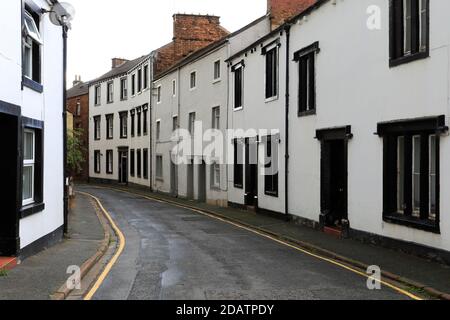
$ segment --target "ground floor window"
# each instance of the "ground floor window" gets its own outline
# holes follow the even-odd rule
[[[234,186],[237,188],[243,188],[243,184],[244,156],[243,144],[239,139],[235,139],[233,142],[234,146]]]
[[[211,188],[218,189],[220,188],[220,177],[221,175],[220,164],[216,163],[213,163],[211,166]]]
[[[137,163],[137,175],[140,179],[142,176],[142,162],[141,151],[139,148],[136,153]]]
[[[34,130],[25,129],[24,132],[24,141],[23,143],[24,147],[23,156],[24,154],[23,167],[23,186],[22,197],[23,205],[27,205],[34,202],[34,184],[35,180],[34,176],[35,172],[35,134]]]
[[[132,149],[130,151],[130,176],[134,177],[135,175],[135,151],[136,150]]]
[[[158,179],[162,179],[163,177],[163,156],[161,155],[157,155],[156,158],[156,172],[155,172],[157,180]]]
[[[100,160],[101,160],[100,152],[99,150],[95,150],[94,153],[94,169],[95,173],[99,174],[101,171],[101,164]]]
[[[148,149],[144,149],[143,152],[143,175],[144,179],[148,179],[148,170],[149,172],[148,163],[149,163],[148,158]]]
[[[106,153],[106,162],[107,174],[112,174],[113,172],[113,150],[107,150]]]
[[[268,195],[278,197],[279,177],[278,144],[279,138],[276,136],[268,136],[263,138],[265,147],[265,170],[264,174],[265,184],[265,194]]]
[[[447,130],[444,117],[436,117],[395,123],[379,124],[379,133],[383,136],[384,144],[384,219],[390,221],[404,224],[429,231],[439,232],[439,162],[440,134]]]

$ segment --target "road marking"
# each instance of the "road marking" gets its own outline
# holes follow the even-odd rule
[[[182,205],[169,200],[162,200],[158,198],[155,198],[137,193],[117,188],[93,186],[93,188],[117,191],[133,195],[160,203],[170,204],[174,206],[192,211],[211,218],[237,227],[271,240],[288,247],[301,252],[305,254],[347,270],[366,278],[371,279],[382,284],[383,285],[392,289],[397,292],[406,296],[414,300],[421,301],[424,299],[383,280],[379,280],[361,271],[346,265],[338,261],[318,255],[314,253],[285,241],[276,238],[272,236],[242,225],[197,209]]]
[[[94,199],[97,203],[101,209],[103,213],[108,220],[111,226],[115,232],[119,239],[119,246],[114,256],[109,262],[98,278],[95,283],[89,291],[83,298],[85,300],[91,300],[102,284],[122,253],[124,249],[126,242],[125,238],[123,234],[114,221],[108,212],[103,206],[100,200],[96,197],[90,194],[85,192],[76,192],[90,197]]]

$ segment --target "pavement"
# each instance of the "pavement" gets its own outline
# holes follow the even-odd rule
[[[68,267],[76,265],[81,267],[84,263],[97,253],[99,247],[104,239],[104,230],[97,216],[92,202],[88,197],[81,195],[77,195],[75,199],[69,215],[69,236],[61,242],[45,250],[34,256],[27,259],[10,271],[3,272],[0,276],[0,300],[50,300],[50,296],[56,292],[66,281],[70,274],[66,273]]]
[[[246,300],[250,299],[263,300],[269,299],[306,300],[333,299],[356,300],[404,300],[409,298],[400,292],[383,285],[381,290],[368,290],[367,285],[367,278],[333,263],[323,260],[229,223],[166,203],[143,198],[138,195],[92,186],[77,186],[78,190],[90,193],[97,197],[126,237],[126,244],[123,252],[93,297],[94,300],[218,300],[229,299]],[[267,217],[252,215],[253,223],[275,226],[281,222]],[[227,212],[237,214],[235,210],[219,208]],[[211,210],[220,210],[213,206]]]

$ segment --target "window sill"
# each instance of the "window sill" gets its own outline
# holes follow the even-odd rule
[[[265,99],[265,103],[269,103],[275,101],[279,99],[278,95],[276,96],[270,97]]]
[[[113,104],[115,102],[113,101],[108,101],[107,104]]]
[[[106,172],[107,175],[113,175],[113,172]]]
[[[298,112],[298,117],[303,117],[312,116],[316,115],[316,109],[312,110]]]
[[[234,108],[233,111],[236,112],[241,111],[245,108],[243,107],[237,107],[239,108]]]
[[[156,177],[155,180],[159,182],[164,182],[164,179],[160,177]]]
[[[105,139],[109,140],[113,140],[113,137],[108,137]]]
[[[28,88],[39,93],[43,93],[43,85],[25,76],[23,76],[22,79],[22,84],[23,86]]]
[[[214,79],[212,83],[215,84],[219,83],[220,81],[221,83],[221,78],[217,78],[219,79]]]
[[[429,52],[420,52],[414,54],[408,55],[393,59],[390,59],[389,64],[390,68],[391,68],[404,64],[409,63],[414,61],[419,60],[425,59],[430,57],[429,54]]]
[[[423,220],[413,217],[404,216],[404,215],[396,213],[389,214],[384,214],[383,220],[388,223],[396,224],[405,226],[420,230],[437,234],[441,234],[439,226],[436,222]]]
[[[265,195],[268,196],[276,198],[280,197],[279,196],[278,192],[271,192],[265,191]]]
[[[243,189],[243,185],[238,184],[234,184],[234,187],[238,189]]]
[[[23,219],[25,218],[41,212],[45,209],[45,204],[43,203],[35,203],[22,207],[22,209],[20,211],[20,218]]]

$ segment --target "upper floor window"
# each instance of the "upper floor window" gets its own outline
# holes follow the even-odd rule
[[[113,131],[114,115],[112,114],[108,114],[110,115],[106,115],[106,134],[107,134],[106,138],[109,139],[113,139]]]
[[[212,129],[220,129],[220,107],[214,107],[212,110]]]
[[[127,138],[128,132],[128,112],[122,112],[119,114],[120,118],[120,138],[122,139]],[[134,120],[134,114],[132,117],[132,120]],[[132,125],[133,127],[133,124]]]
[[[37,83],[41,83],[41,47],[43,43],[39,28],[40,19],[39,15],[35,14],[30,11],[26,10],[24,13],[23,28],[24,32],[23,43],[23,74],[26,78],[31,80]]]
[[[140,69],[138,70],[137,81],[137,91],[140,93],[142,90],[142,69]]]
[[[128,83],[127,78],[123,78],[120,80],[121,88],[121,100],[126,100],[128,96]]]
[[[136,74],[133,74],[131,77],[131,95],[134,96],[136,92]]]
[[[162,88],[160,84],[157,88],[157,103],[161,103],[162,93]]]
[[[146,135],[148,134],[148,108],[149,107],[145,106],[143,108],[143,134]]]
[[[214,80],[216,81],[220,80],[221,76],[221,64],[220,60],[218,60],[214,62]]]
[[[243,71],[244,67],[242,62],[232,68],[232,72],[234,72],[234,109],[239,109],[243,107],[243,88],[244,82],[243,75]]]
[[[81,104],[80,100],[77,100],[76,107],[76,116],[81,116]]]
[[[419,59],[425,58],[429,56],[429,0],[390,0],[390,65],[393,66]]]
[[[159,120],[157,121],[156,122],[156,141],[160,142],[158,141],[160,141],[161,133],[161,121]]]
[[[114,99],[114,85],[113,81],[107,83],[107,103],[113,103]]]
[[[137,135],[140,136],[142,135],[142,109],[139,107],[137,110]]]
[[[135,135],[135,110],[131,110],[133,111],[130,111],[131,119],[131,137],[134,137]]]
[[[101,120],[100,116],[95,116],[94,119],[94,140],[100,140],[101,136]]]
[[[149,80],[149,65],[145,65],[143,69],[143,88],[146,89],[148,88]]]
[[[298,86],[298,114],[299,116],[315,114],[316,110],[316,73],[315,75],[316,66],[315,68],[316,56],[319,51],[319,43],[317,42],[299,51],[294,54],[294,60],[298,62],[299,73]]]
[[[174,80],[176,79],[172,80],[172,96],[175,97],[176,95],[176,80]]]
[[[178,128],[178,116],[173,116],[172,127],[172,131],[176,131]]]
[[[276,44],[275,46],[270,49],[264,49],[265,55],[265,63],[266,67],[265,74],[265,98],[268,99],[274,98],[278,96],[278,48]]]
[[[195,89],[197,84],[197,79],[196,75],[197,75],[196,71],[194,71],[190,73],[190,89]]]
[[[101,85],[97,85],[94,90],[95,92],[94,103],[96,106],[100,105],[101,101]]]

